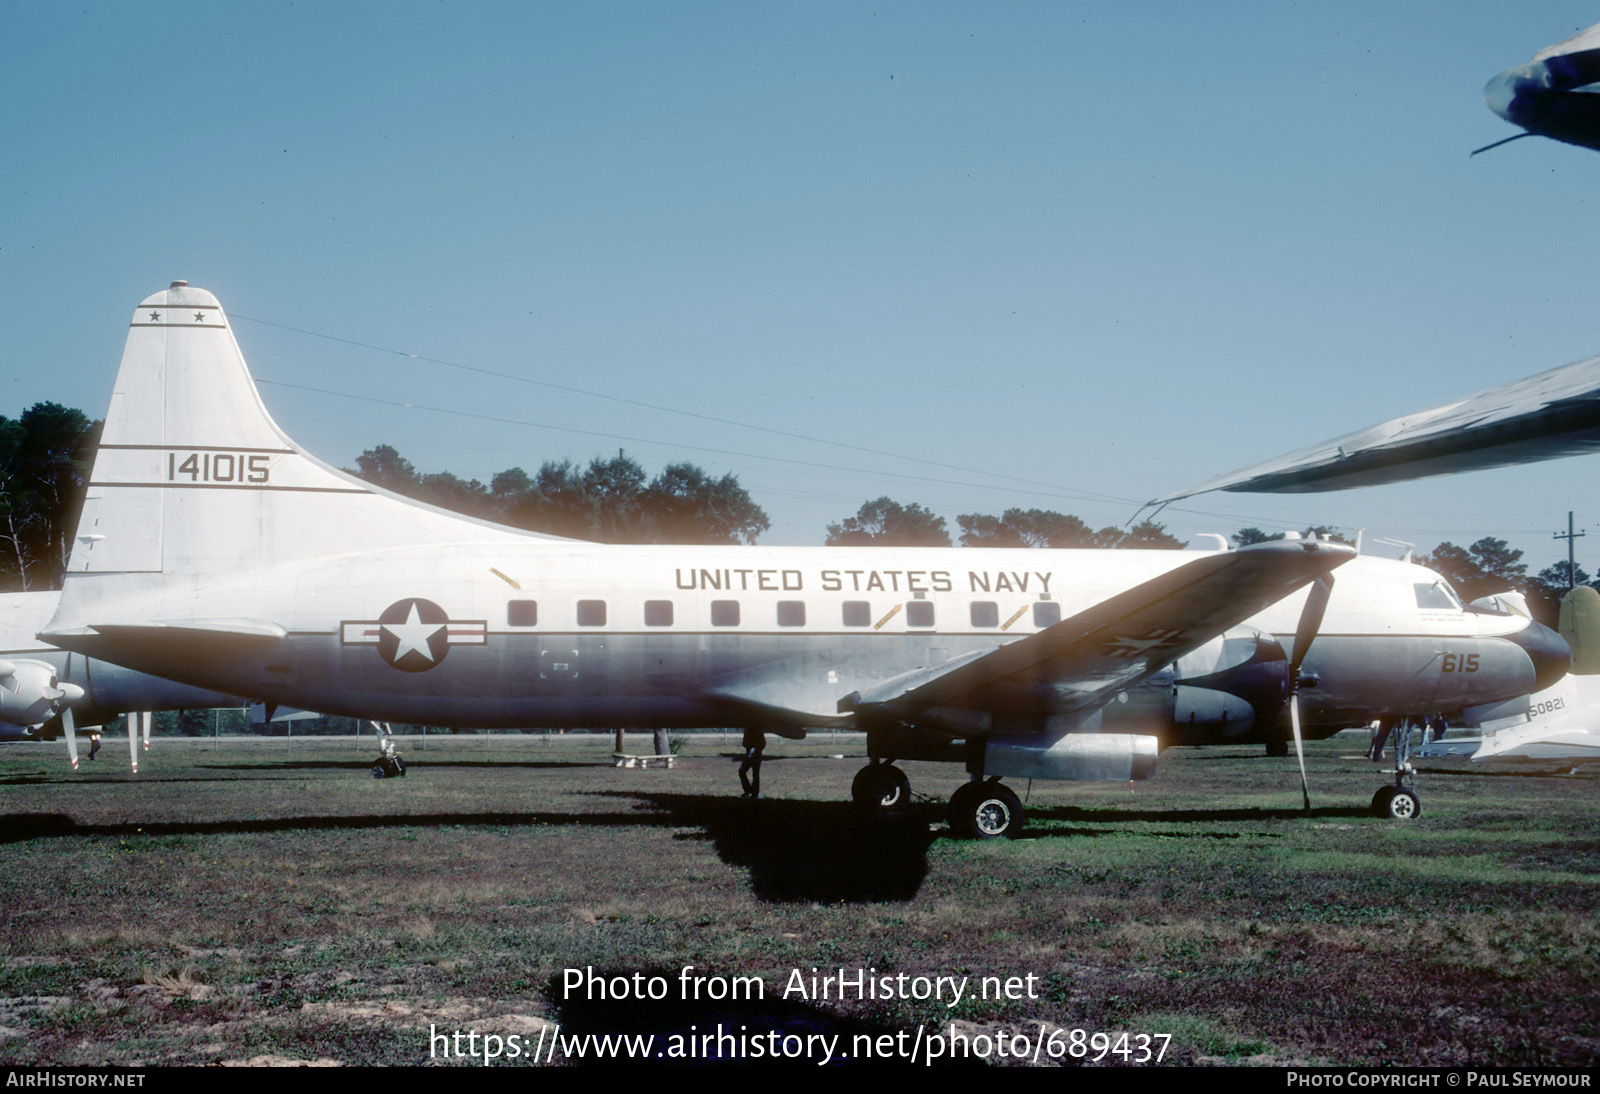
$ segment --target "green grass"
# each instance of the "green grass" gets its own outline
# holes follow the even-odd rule
[[[958,1020],[996,1029],[1056,1028],[1173,1034],[1167,1062],[1591,1064],[1600,1056],[1597,776],[1450,765],[1419,781],[1425,814],[1407,826],[1366,816],[1379,776],[1339,740],[1309,750],[1315,811],[1302,816],[1293,762],[1265,760],[1244,749],[1168,751],[1156,779],[1136,785],[1033,784],[1027,838],[997,844],[954,841],[943,828],[941,805],[960,773],[932,765],[906,765],[922,802],[898,825],[864,826],[844,802],[859,761],[856,741],[774,742],[758,808],[736,800],[735,739],[688,737],[674,771],[612,770],[609,738],[495,735],[404,744],[409,778],[372,781],[367,747],[346,740],[158,741],[133,778],[115,747],[74,775],[55,746],[0,748],[0,1061],[23,1064],[209,1063],[266,1056],[365,1063],[426,1063],[428,1028],[522,1030],[548,1019],[570,1030],[665,1029],[728,1012],[564,999],[564,969],[676,974],[686,964],[709,976],[760,975],[768,1000],[736,1014],[757,1025],[779,1013],[876,1033]],[[967,999],[953,1011],[928,1000],[782,1001],[780,991],[794,968],[951,976],[1037,976],[1036,999]]]

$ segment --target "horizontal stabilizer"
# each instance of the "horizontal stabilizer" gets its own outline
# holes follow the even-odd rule
[[[65,649],[155,675],[170,674],[175,663],[195,667],[194,680],[200,679],[207,664],[227,664],[242,657],[259,658],[278,647],[289,632],[279,624],[263,620],[226,619],[222,620],[194,620],[175,623],[99,624],[42,632],[41,638]]]

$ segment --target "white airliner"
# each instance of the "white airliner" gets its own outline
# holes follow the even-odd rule
[[[421,505],[344,474],[303,451],[277,428],[262,405],[221,307],[211,294],[179,282],[145,300],[133,317],[57,614],[40,637],[74,652],[214,691],[359,718],[485,727],[750,727],[795,737],[818,725],[865,729],[871,761],[854,780],[858,802],[895,803],[910,792],[896,759],[964,762],[971,779],[951,799],[952,827],[982,837],[1013,833],[1023,820],[1019,800],[998,778],[1147,778],[1163,739],[1283,730],[1292,713],[1316,737],[1379,717],[1452,711],[1549,687],[1565,670],[1569,653],[1556,633],[1520,617],[1466,611],[1434,572],[1310,539],[1215,552],[647,546],[600,545],[523,532]]]
[[[151,713],[158,710],[193,709],[244,705],[242,700],[90,659],[41,642],[35,636],[57,611],[58,591],[0,594],[0,741],[34,741],[65,735],[73,768],[79,765],[75,731],[101,725],[127,712],[132,769],[138,770],[138,739],[148,750]]]

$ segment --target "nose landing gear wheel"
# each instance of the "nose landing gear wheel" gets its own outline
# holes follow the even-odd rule
[[[404,762],[398,755],[381,756],[371,769],[371,774],[374,779],[393,777],[404,777],[406,773]]]
[[[1020,832],[1025,822],[1025,813],[1018,797],[1007,787],[994,781],[979,783],[967,783],[956,790],[949,801],[948,818],[952,832],[962,837],[988,840],[1013,837]]]
[[[1421,815],[1420,801],[1413,791],[1400,787],[1386,786],[1380,788],[1373,796],[1371,810],[1374,816],[1399,820],[1411,820]]]

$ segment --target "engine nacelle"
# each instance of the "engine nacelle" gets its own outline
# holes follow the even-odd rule
[[[0,660],[0,720],[20,726],[31,727],[40,725],[58,713],[62,701],[69,699],[69,692],[59,687],[54,669],[46,663],[29,660]]]
[[[1247,734],[1255,726],[1255,712],[1251,704],[1233,693],[1216,689],[1182,685],[1175,686],[1173,721],[1175,730],[1208,731],[1226,736]]]
[[[1232,629],[1211,639],[1176,661],[1172,667],[1172,675],[1179,680],[1198,679],[1237,668],[1246,664],[1275,656],[1282,657],[1281,649],[1271,638],[1252,628],[1240,628]]]
[[[1148,779],[1155,772],[1159,742],[1155,736],[1128,734],[1070,732],[1056,735],[1032,734],[996,734],[985,740],[984,773],[993,776],[1088,781],[1123,781]]]

